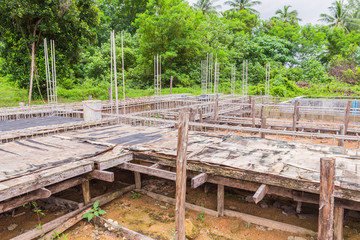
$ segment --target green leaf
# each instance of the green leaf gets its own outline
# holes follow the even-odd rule
[[[94,216],[93,214],[92,214],[88,216],[88,222],[90,222]]]
[[[98,212],[94,212],[94,215],[99,216],[99,213]]]
[[[97,200],[93,205],[94,209],[97,209],[99,205],[99,202]]]
[[[106,211],[102,210],[100,210],[97,212],[101,215],[106,214]]]

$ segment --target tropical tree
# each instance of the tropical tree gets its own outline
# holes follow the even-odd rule
[[[328,14],[324,14],[324,13],[319,16],[322,17],[318,20],[328,23],[329,27],[333,27],[345,29],[348,33],[350,29],[354,27],[359,26],[359,19],[353,18],[350,13],[350,9],[349,5],[345,4],[343,0],[338,0],[332,3],[332,5],[328,8],[330,11],[330,15]]]
[[[261,1],[247,0],[229,0],[231,1],[227,1],[224,3],[232,7],[230,10],[235,11],[239,11],[245,9],[253,13],[259,14],[257,13],[259,12],[252,8],[253,6],[260,5],[261,3]]]
[[[199,10],[204,14],[213,13],[217,14],[217,9],[221,8],[221,6],[219,5],[214,5],[215,2],[217,2],[217,0],[199,0],[193,5],[194,7],[194,9]]]
[[[289,11],[289,8],[291,8],[291,5],[285,5],[283,8],[283,10],[279,9],[275,12],[276,16],[277,14],[278,16],[273,17],[276,18],[284,22],[297,22],[302,20],[296,16],[298,16],[298,11],[296,10]]]

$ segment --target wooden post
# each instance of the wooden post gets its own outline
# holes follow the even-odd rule
[[[172,90],[173,80],[173,76],[171,76],[170,83],[170,94],[172,94]]]
[[[111,104],[112,102],[112,92],[111,87],[108,87],[109,100]]]
[[[345,127],[346,126],[342,125],[340,127],[340,135],[345,135]],[[339,146],[343,147],[344,145],[344,139],[338,139],[338,146]]]
[[[252,123],[252,127],[255,128],[255,102],[256,101],[252,100],[251,105],[251,113]]]
[[[176,240],[185,240],[185,211],[186,189],[186,178],[187,150],[188,140],[189,118],[189,111],[180,111],[179,114],[179,122],[178,135],[177,150],[176,173],[176,199],[175,218]]]
[[[266,118],[261,118],[261,129],[266,129]],[[265,138],[265,133],[263,132],[261,132],[260,136],[262,137],[260,138]]]
[[[299,113],[298,108],[299,104],[298,100],[295,100],[294,107],[293,119],[293,123],[292,130],[295,131],[296,131],[296,128],[297,122],[299,119]]]
[[[216,95],[215,103],[214,108],[214,120],[217,121],[218,119],[218,95]]]
[[[319,208],[318,231],[318,240],[333,240],[333,234],[334,212],[334,200],[333,193],[334,187],[335,165],[335,159],[333,158],[324,157],[320,159],[320,197],[319,204],[320,208]]]
[[[260,119],[264,118],[263,117],[264,106],[262,104],[260,112]]]
[[[349,100],[346,107],[344,117],[344,133],[346,136],[348,129],[349,121],[351,106],[352,102],[353,101]]]
[[[134,172],[135,182],[135,188],[137,189],[141,189],[141,174],[138,172]]]
[[[86,204],[90,203],[91,199],[90,188],[89,180],[87,179],[83,179],[82,184],[82,189],[84,201],[84,205],[88,205]]]
[[[343,240],[343,228],[344,212],[344,208],[336,206],[334,210],[334,240]]]
[[[224,216],[224,185],[218,184],[217,197],[217,205],[218,217],[220,217]]]

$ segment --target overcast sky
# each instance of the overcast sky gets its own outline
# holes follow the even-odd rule
[[[299,14],[299,18],[303,19],[300,23],[302,26],[308,23],[315,24],[323,24],[318,21],[319,17],[321,13],[329,13],[328,8],[334,0],[261,0],[262,4],[254,7],[254,9],[259,10],[261,19],[268,19],[273,16],[274,16],[277,9],[283,9],[283,5],[290,5],[293,7],[289,10],[297,10]],[[229,7],[224,4],[225,0],[218,0],[216,3],[222,6],[221,11],[226,11]],[[188,0],[191,6],[197,0]]]

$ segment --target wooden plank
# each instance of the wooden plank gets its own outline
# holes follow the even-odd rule
[[[177,149],[176,172],[176,197],[175,220],[175,224],[176,240],[185,240],[185,211],[186,189],[186,180],[187,150],[188,142],[189,120],[189,111],[181,111],[179,114],[179,123],[177,145]]]
[[[49,186],[46,188],[52,192],[52,194],[54,194],[60,192],[75,186],[82,184],[83,178],[84,177],[77,177],[70,179],[69,179]]]
[[[133,154],[130,152],[123,155],[110,159],[103,160],[99,161],[95,161],[95,164],[97,169],[102,170],[108,169],[119,165],[125,162],[129,162],[129,161],[133,160]]]
[[[318,239],[322,239],[331,240],[333,239],[334,205],[333,189],[334,189],[335,164],[335,158],[330,158],[325,157],[320,159],[320,199],[319,203],[320,207],[319,209],[318,232]]]
[[[268,191],[268,186],[264,184],[262,184],[258,189],[254,195],[253,194],[253,199],[256,204],[262,200],[264,198]]]
[[[251,105],[251,112],[252,124],[252,128],[255,128],[255,109],[256,111],[255,106],[255,100],[252,100]]]
[[[218,217],[220,217],[224,216],[224,185],[218,184],[217,193],[217,207]]]
[[[84,202],[85,206],[86,205],[91,201],[90,186],[89,182],[91,182],[87,179],[83,179],[82,186],[82,191]]]
[[[217,121],[218,119],[218,111],[219,113],[218,106],[219,106],[218,101],[218,95],[216,95],[214,106],[214,120]]]
[[[141,189],[141,174],[138,172],[134,172],[135,184],[135,188],[137,189]],[[152,166],[151,167],[152,169]]]
[[[200,186],[206,182],[207,182],[208,176],[209,175],[205,173],[201,173],[197,175],[191,179],[191,188],[196,188]]]
[[[317,234],[311,230],[292,225],[280,222],[251,215],[238,212],[230,210],[225,210],[224,213],[225,216],[238,218],[246,222],[258,225],[277,230],[288,232],[295,234],[306,235],[314,236]]]
[[[343,232],[344,214],[344,209],[340,207],[336,207],[335,205],[334,214],[334,240],[343,240]]]
[[[7,188],[0,191],[0,201],[3,201],[7,199],[27,193],[46,186],[54,184],[65,180],[71,178],[87,173],[93,170],[93,163],[84,160],[73,163],[66,164],[46,170],[42,171],[32,174],[5,181],[1,183],[7,186]]]
[[[344,125],[342,125],[341,124],[340,129],[339,133],[340,131],[340,135],[345,135],[345,129]],[[343,147],[344,145],[344,139],[338,139],[338,146],[339,146]]]
[[[44,198],[46,198],[50,197],[52,193],[48,189],[44,188],[41,188],[29,193],[24,196],[18,197],[2,203],[0,205],[0,213],[2,213],[10,210],[32,201]]]
[[[98,170],[96,169],[94,170],[88,174],[91,178],[108,182],[114,182],[114,174],[113,172]]]
[[[295,100],[294,106],[293,119],[292,130],[295,131],[296,131],[296,126],[299,119],[299,109],[298,111],[299,101],[297,100]]]
[[[126,170],[128,170],[145,174],[159,177],[170,180],[175,181],[176,179],[176,173],[167,171],[165,170],[154,168],[149,167],[135,164],[129,163],[125,163],[119,166],[119,168]]]

